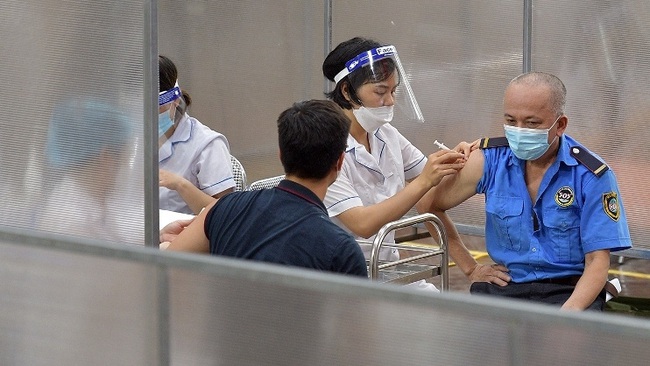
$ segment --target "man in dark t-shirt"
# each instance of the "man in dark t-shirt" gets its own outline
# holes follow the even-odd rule
[[[331,221],[322,202],[328,187],[335,181],[342,166],[350,122],[338,105],[324,99],[296,103],[280,114],[277,122],[279,139],[280,156],[285,172],[285,178],[276,188],[254,191],[237,192],[226,195],[208,207],[167,246],[167,250],[201,252],[308,268],[367,277],[367,272],[364,256],[354,238]]]

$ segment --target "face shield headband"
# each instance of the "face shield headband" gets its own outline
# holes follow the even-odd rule
[[[177,81],[174,87],[173,88],[166,91],[160,92],[158,97],[159,101],[159,106],[169,103],[181,97],[181,91]]]
[[[381,72],[381,68],[374,68],[375,63],[388,58],[392,59],[399,75],[400,85],[397,89],[395,95],[395,107],[396,111],[395,116],[396,120],[406,119],[423,123],[424,119],[407,77],[396,50],[395,46],[390,45],[375,48],[359,54],[350,60],[346,62],[345,68],[338,73],[333,79],[337,85],[343,78],[367,66],[373,75]]]

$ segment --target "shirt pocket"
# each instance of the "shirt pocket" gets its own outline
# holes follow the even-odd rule
[[[522,217],[524,202],[521,198],[516,197],[492,196],[486,203],[486,224],[490,225],[497,236],[498,245],[509,250],[519,251],[522,247],[522,243],[525,239],[525,235],[523,229]]]
[[[578,210],[574,208],[566,208],[552,207],[544,210],[545,225],[548,229],[548,237],[557,261],[560,263],[574,263],[581,262],[583,256],[582,247],[580,241],[580,216]]]

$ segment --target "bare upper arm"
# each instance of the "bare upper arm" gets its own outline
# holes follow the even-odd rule
[[[432,189],[430,208],[436,211],[443,211],[454,207],[465,201],[476,193],[476,187],[483,174],[484,160],[484,156],[482,150],[473,150],[469,156],[464,167],[456,174],[445,177],[437,186]]]
[[[204,227],[207,214],[217,201],[204,208],[194,221],[180,233],[170,244],[167,248],[167,250],[205,253],[209,253],[209,241],[205,234]]]

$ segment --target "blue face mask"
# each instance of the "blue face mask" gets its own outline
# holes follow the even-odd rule
[[[166,111],[164,112],[159,114],[159,123],[158,127],[159,134],[159,138],[163,136],[173,125],[173,122],[170,117],[169,112],[170,111]]]
[[[548,142],[548,134],[560,117],[558,117],[553,124],[547,129],[535,129],[515,127],[515,126],[504,125],[505,134],[511,149],[517,158],[524,160],[535,160],[541,157],[555,140],[555,137],[551,143]]]

